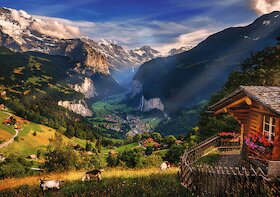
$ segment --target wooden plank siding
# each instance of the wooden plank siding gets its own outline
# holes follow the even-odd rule
[[[275,136],[274,142],[274,146],[272,154],[272,160],[277,161],[279,161],[280,159],[280,118],[278,118],[280,117],[276,118]]]

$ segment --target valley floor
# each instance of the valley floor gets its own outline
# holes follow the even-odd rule
[[[0,196],[44,196],[39,187],[39,182],[36,180],[41,177],[48,176],[48,179],[57,179],[66,181],[62,185],[60,190],[51,190],[45,192],[45,196],[127,196],[190,196],[190,194],[185,188],[180,185],[180,181],[178,179],[178,168],[173,168],[167,171],[162,171],[158,168],[134,169],[129,169],[111,168],[105,170],[102,175],[102,181],[98,182],[94,180],[84,183],[82,183],[81,179],[84,175],[84,171],[76,171],[65,173],[56,173],[38,176],[35,176],[20,178],[5,179],[0,181]]]

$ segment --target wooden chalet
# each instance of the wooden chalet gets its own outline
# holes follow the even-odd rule
[[[240,88],[224,98],[209,107],[208,110],[214,114],[227,113],[234,117],[238,121],[241,126],[241,144],[243,148],[242,151],[245,156],[249,158],[258,160],[264,163],[269,164],[270,161],[278,161],[280,166],[280,87],[249,86],[240,86]],[[273,162],[274,166],[277,162]]]

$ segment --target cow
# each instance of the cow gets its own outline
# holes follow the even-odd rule
[[[96,169],[91,171],[86,172],[84,177],[82,179],[83,183],[85,180],[89,180],[88,181],[93,178],[95,178],[99,181],[103,180],[101,178],[101,173],[105,170],[101,169],[101,170]]]
[[[164,161],[160,166],[160,169],[163,171],[169,169],[170,169],[170,163],[168,161]]]
[[[40,180],[40,188],[41,188],[43,192],[48,189],[52,189],[57,188],[55,189],[60,189],[60,183],[64,182],[65,181],[57,180],[46,180],[45,177],[43,179],[39,178],[38,180]]]

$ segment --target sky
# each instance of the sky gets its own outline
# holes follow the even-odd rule
[[[53,27],[47,26],[43,30],[53,31],[55,27],[59,31],[63,31],[62,36],[66,38],[77,37],[88,37],[97,40],[104,39],[109,40],[127,48],[136,48],[145,45],[149,45],[162,52],[166,52],[173,48],[179,48],[182,46],[194,46],[212,34],[219,31],[232,26],[243,26],[252,22],[259,16],[276,10],[280,10],[280,0],[1,0],[0,5],[3,7],[13,8],[19,10],[23,10],[36,17],[51,21]]]

